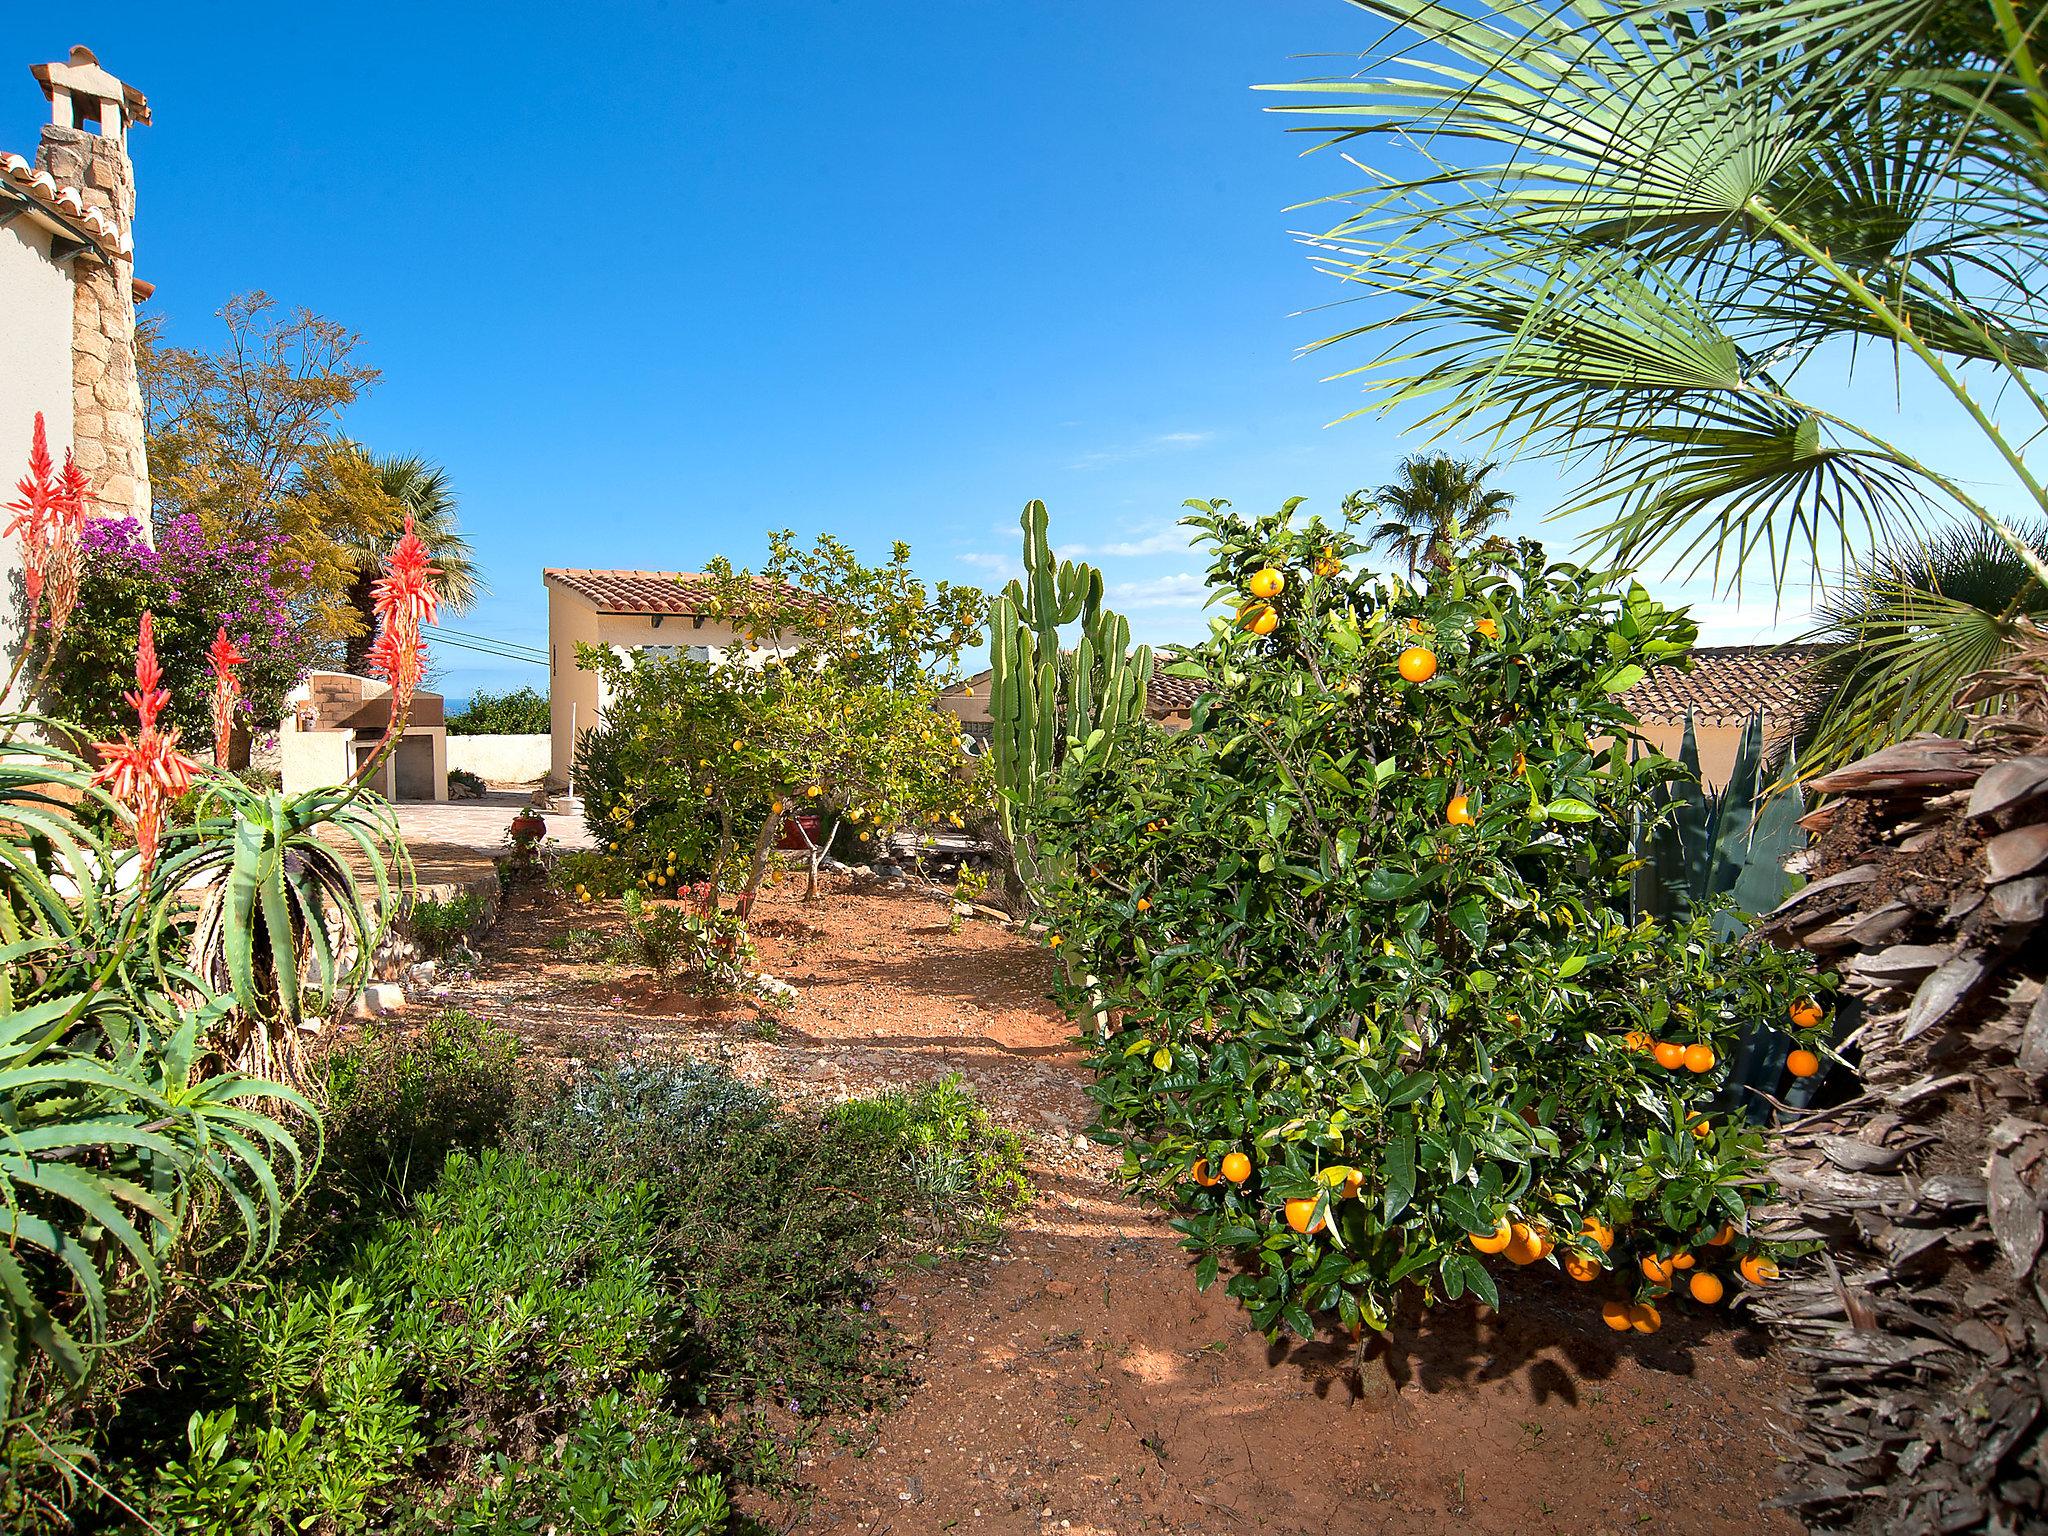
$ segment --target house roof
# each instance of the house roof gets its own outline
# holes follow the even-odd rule
[[[591,602],[600,613],[699,616],[711,613],[715,605],[714,579],[706,573],[641,570],[611,570],[550,568],[543,571],[544,581],[573,592]],[[756,576],[754,586],[765,593],[776,589],[776,584]]]
[[[10,193],[29,204],[42,218],[64,232],[81,236],[106,253],[125,257],[133,255],[132,236],[118,227],[118,222],[97,208],[88,206],[80,189],[58,184],[48,171],[40,169],[18,154],[0,153],[0,193]]]
[[[1807,685],[1800,675],[1803,668],[1828,648],[1814,645],[1696,647],[1691,671],[1661,666],[1622,696],[1622,702],[1646,725],[1681,725],[1690,717],[1697,725],[1740,726],[1761,710],[1784,723],[1803,708]]]

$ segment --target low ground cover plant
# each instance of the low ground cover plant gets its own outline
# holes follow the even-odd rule
[[[1231,1264],[1230,1287],[1262,1330],[1390,1326],[1402,1287],[1428,1301],[1471,1293],[1498,1304],[1492,1261],[1553,1265],[1602,1301],[1611,1326],[1650,1331],[1675,1288],[1706,1305],[1772,1271],[1752,1213],[1769,1195],[1758,1131],[1714,1109],[1732,1042],[1759,1020],[1803,1035],[1824,1016],[1807,960],[1717,937],[1710,911],[1676,923],[1628,917],[1634,839],[1676,764],[1634,745],[1619,696],[1653,665],[1683,662],[1695,628],[1629,584],[1499,541],[1460,551],[1423,586],[1364,574],[1352,531],[1282,512],[1255,520],[1193,503],[1212,552],[1210,587],[1233,611],[1171,669],[1202,680],[1191,729],[1176,735],[1140,725],[1075,752],[1036,812],[1050,943],[1067,961],[1066,1001],[1081,1020],[1108,1019],[1093,1052],[1103,1129],[1136,1185],[1173,1207],[1205,1286]]]
[[[715,1533],[734,1528],[727,1486],[738,1480],[793,1492],[792,1455],[822,1414],[877,1410],[901,1391],[905,1368],[871,1297],[885,1263],[975,1247],[1026,1197],[1016,1137],[998,1129],[956,1080],[816,1112],[791,1112],[717,1063],[681,1057],[624,1058],[538,1079],[503,1030],[454,1011],[412,1034],[365,1033],[327,1061],[327,1161],[277,1264],[226,1288],[192,1290],[141,1371],[68,1425],[96,1485],[79,1487],[67,1515],[97,1529],[284,1536],[285,1531]]]

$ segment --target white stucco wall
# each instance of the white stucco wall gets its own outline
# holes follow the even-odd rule
[[[26,217],[0,229],[0,500],[12,499],[13,486],[25,471],[36,411],[44,413],[50,450],[60,463],[73,440],[72,333],[73,290],[71,276],[50,262],[48,234]],[[14,581],[20,565],[18,540],[0,543],[0,648],[10,660],[20,639]]]
[[[550,734],[452,734],[447,735],[447,767],[477,774],[491,784],[528,784],[547,778],[551,767],[552,738]]]

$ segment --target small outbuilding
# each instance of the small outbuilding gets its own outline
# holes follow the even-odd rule
[[[341,785],[352,779],[381,743],[391,718],[392,691],[384,681],[342,672],[315,671],[289,695],[279,734],[281,787],[287,794]],[[416,691],[403,738],[367,787],[393,801],[444,801],[448,798],[445,705],[440,694]]]

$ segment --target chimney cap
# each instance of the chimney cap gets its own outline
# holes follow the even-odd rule
[[[100,65],[95,54],[85,45],[73,45],[68,61],[33,65],[29,70],[41,86],[46,99],[52,99],[59,89],[75,95],[120,103],[128,122],[147,125],[151,120],[147,98],[142,92],[118,79]]]

